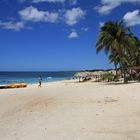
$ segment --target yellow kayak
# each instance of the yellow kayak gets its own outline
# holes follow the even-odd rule
[[[27,87],[27,84],[25,83],[19,83],[15,84],[5,85],[1,85],[0,88],[1,89],[14,88],[23,88]]]

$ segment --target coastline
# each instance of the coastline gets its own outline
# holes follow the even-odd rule
[[[17,83],[25,83],[30,84],[37,83],[39,82],[39,78],[41,75],[42,81],[43,82],[48,82],[57,81],[61,81],[66,79],[70,79],[74,76],[75,72],[73,71],[55,72],[51,71],[53,72],[30,72],[32,71],[28,72],[29,71],[25,72],[20,71],[18,72],[0,72],[0,85],[12,84]]]
[[[32,140],[30,139],[39,140],[37,139],[46,140],[85,140],[85,139],[92,140],[92,139],[97,140],[125,140],[140,139],[139,107],[140,105],[139,83],[127,84],[120,84],[116,85],[112,84],[99,83],[89,82],[79,83],[72,80],[63,80],[65,81],[48,83],[43,85],[42,88],[38,88],[37,84],[30,85],[26,88],[16,89],[8,89],[0,90],[0,138],[3,140],[13,140],[17,139],[24,140]]]

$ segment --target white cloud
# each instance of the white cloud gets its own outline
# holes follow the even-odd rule
[[[72,31],[69,35],[68,38],[71,39],[78,38],[79,36],[77,32],[76,31]]]
[[[119,5],[116,3],[114,4],[104,5],[95,7],[95,10],[97,10],[99,14],[103,14],[104,15],[109,14],[112,10],[113,9],[117,6]]]
[[[58,13],[56,13],[45,11],[40,11],[36,8],[31,6],[29,7],[28,7],[20,11],[19,10],[19,14],[24,21],[40,22],[45,22],[56,23],[59,17]]]
[[[69,2],[70,5],[76,5],[78,0],[30,0],[31,2],[36,3],[46,2],[51,3],[62,3],[62,4],[66,2],[66,1]],[[27,1],[29,0],[17,0],[22,3]]]
[[[89,31],[89,27],[82,27],[81,30],[86,32]]]
[[[20,15],[21,20],[27,23],[28,21],[35,22],[42,22],[57,23],[61,21],[70,26],[74,26],[76,24],[82,19],[85,17],[86,13],[86,12],[82,10],[82,9],[78,7],[79,8],[73,8],[69,10],[60,10],[57,12],[52,12],[39,10],[36,8],[32,6],[28,7],[27,7],[17,13]]]
[[[96,7],[95,8],[96,11],[97,9],[98,13],[103,14],[108,14],[115,8],[119,6],[124,3],[135,3],[133,4],[137,3],[140,4],[140,0],[101,0],[101,5]]]
[[[65,14],[64,15],[65,21],[67,25],[72,26],[78,23],[79,21],[79,20],[83,19],[86,14],[86,12],[82,10],[82,9],[78,7],[79,8],[72,8],[71,10],[67,10]]]
[[[13,21],[4,22],[0,21],[0,28],[4,29],[8,29],[18,31],[24,28],[25,26],[24,22],[19,21],[21,22],[11,22]]]
[[[64,0],[34,0],[31,2],[37,3],[41,2],[45,2],[56,3],[54,2],[64,3],[66,1]]]
[[[104,22],[100,22],[99,24],[100,28],[103,27],[105,23]]]
[[[140,14],[139,10],[134,10],[136,11],[129,12],[124,15],[124,20],[127,24],[129,26],[139,25],[140,23]]]

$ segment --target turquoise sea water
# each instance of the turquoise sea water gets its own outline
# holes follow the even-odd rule
[[[56,81],[67,80],[72,79],[74,75],[76,72],[71,71],[67,71],[65,72],[0,72],[0,84],[5,84],[20,83],[30,83],[30,84],[34,83],[38,83],[39,79],[39,76],[43,77],[42,78],[42,82],[49,82]]]

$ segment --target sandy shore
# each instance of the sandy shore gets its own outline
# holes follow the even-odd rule
[[[38,88],[37,85],[32,85],[24,89],[16,89],[0,90],[0,140],[140,140],[140,83],[121,85],[112,85],[114,84],[107,85],[103,83],[95,83],[91,82],[87,83],[75,83],[71,81],[64,81],[62,82],[57,82],[44,84],[42,88]]]

